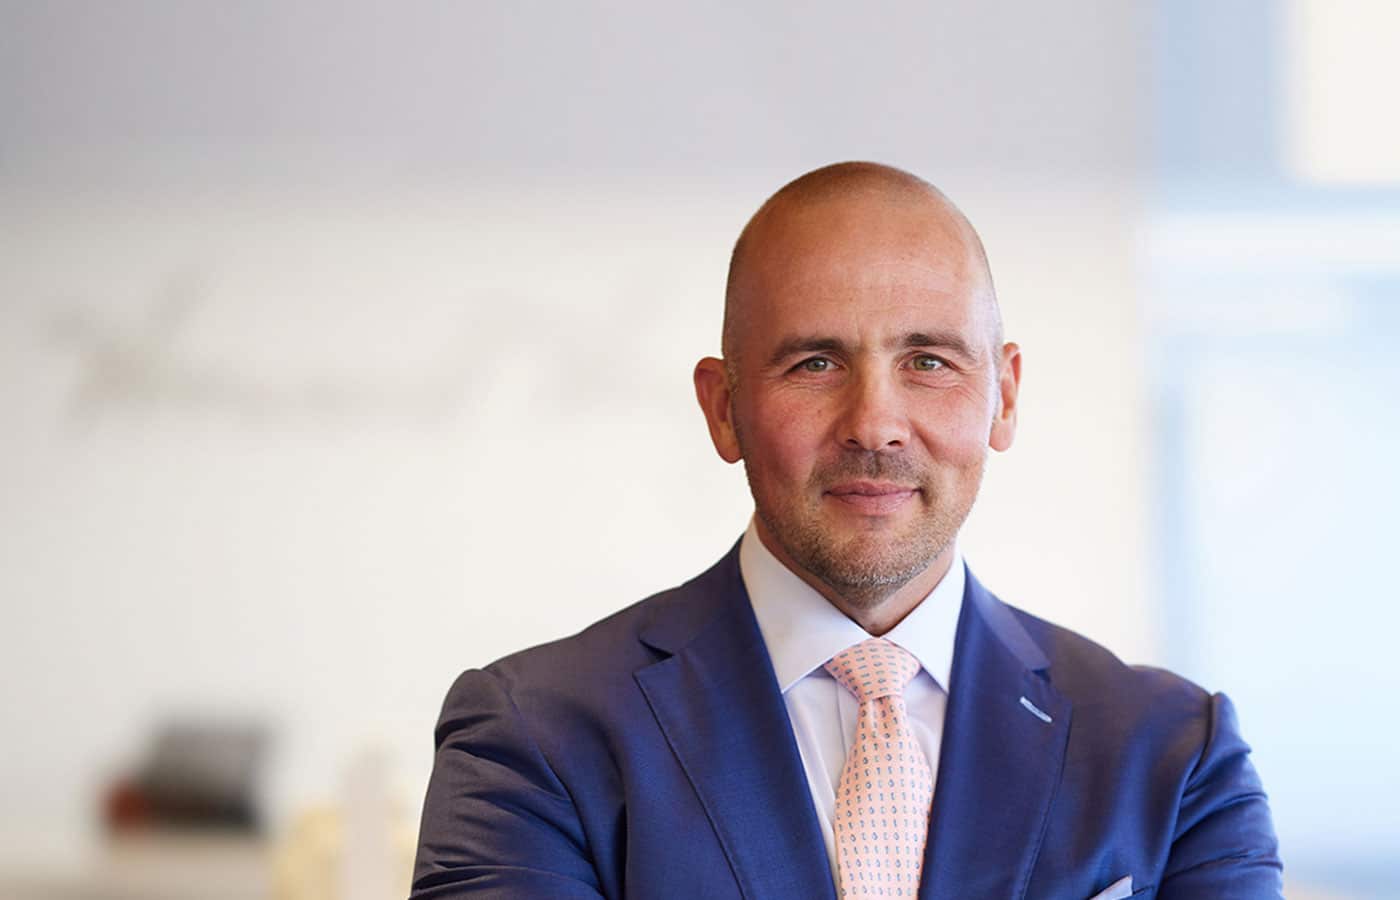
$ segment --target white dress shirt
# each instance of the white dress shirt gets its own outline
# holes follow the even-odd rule
[[[833,823],[836,790],[848,750],[854,739],[858,709],[857,699],[822,668],[835,654],[871,636],[787,568],[762,544],[752,521],[739,546],[741,573],[789,715],[835,879],[837,869]],[[923,667],[904,691],[905,701],[915,735],[936,778],[957,624],[965,582],[963,563],[955,545],[950,570],[927,597],[884,637],[914,655]]]

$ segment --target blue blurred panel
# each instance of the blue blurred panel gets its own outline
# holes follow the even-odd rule
[[[1400,535],[1400,357],[1395,354],[1400,281],[1394,278],[1313,277],[1292,290],[1294,309],[1313,290],[1317,308],[1312,330],[1301,317],[1280,332],[1261,286],[1275,279],[1259,271],[1252,296],[1241,296],[1241,278],[1202,275],[1186,303],[1232,305],[1254,316],[1254,326],[1233,334],[1179,334],[1159,340],[1156,366],[1159,386],[1164,601],[1172,664],[1205,685],[1234,697],[1270,793],[1290,873],[1299,881],[1365,897],[1400,896],[1400,669],[1394,662],[1400,625],[1400,590],[1395,563]],[[1159,279],[1167,298],[1186,287],[1180,271]],[[1352,307],[1340,316],[1333,307],[1352,301]]]
[[[1273,182],[1282,176],[1278,142],[1284,103],[1276,77],[1284,64],[1285,5],[1277,0],[1237,0],[1228,4],[1205,0],[1161,0],[1153,5],[1150,40],[1154,57],[1151,80],[1155,113],[1151,145],[1159,176],[1207,181],[1236,190],[1244,183]]]

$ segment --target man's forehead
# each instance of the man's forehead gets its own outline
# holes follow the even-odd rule
[[[743,294],[753,319],[824,320],[834,324],[853,318],[871,323],[887,322],[892,326],[911,319],[926,318],[949,324],[978,320],[988,298],[981,296],[983,285],[961,260],[939,259],[917,254],[889,255],[873,258],[835,253],[819,257],[794,257],[777,261],[769,270],[754,272]]]
[[[745,293],[742,342],[752,342],[761,357],[771,361],[802,349],[841,348],[852,351],[887,350],[910,346],[941,346],[964,350],[965,356],[980,357],[991,332],[990,298],[980,295],[981,283],[967,278],[966,273],[916,259],[857,266],[831,266],[821,271],[800,267],[756,276]]]
[[[741,294],[793,290],[809,291],[892,290],[906,289],[952,293],[963,289],[963,283],[978,281],[976,260],[967,235],[944,215],[931,215],[927,207],[894,210],[832,203],[816,209],[808,208],[759,227],[753,237],[746,264],[735,286]]]
[[[758,299],[771,294],[782,295],[793,293],[808,296],[832,293],[852,296],[870,293],[955,300],[964,292],[969,273],[963,260],[912,255],[881,259],[872,259],[855,254],[832,253],[814,257],[793,255],[778,259],[768,271],[757,273]]]
[[[853,346],[890,347],[917,343],[913,338],[924,335],[976,337],[981,334],[981,319],[965,306],[930,303],[894,303],[848,306],[836,304],[789,308],[779,315],[769,316],[755,332],[769,342],[794,339],[831,340]]]

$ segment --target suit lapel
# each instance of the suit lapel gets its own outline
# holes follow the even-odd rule
[[[1011,612],[969,575],[960,616],[920,897],[924,900],[945,900],[973,896],[1022,898],[1042,840],[1053,795],[1060,778],[1069,731],[1071,706],[1042,675],[1049,662]]]
[[[750,900],[779,900],[783,898],[835,898],[828,858],[784,702],[741,580],[735,552],[690,587],[691,599],[715,612],[701,626],[684,616],[676,616],[641,635],[646,644],[671,655],[637,672],[635,677],[664,735],[700,799],[731,864],[743,895]]]

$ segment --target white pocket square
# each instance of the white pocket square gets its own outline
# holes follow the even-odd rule
[[[1129,874],[1120,879],[1099,893],[1093,896],[1090,900],[1122,900],[1129,897],[1133,893],[1132,878]]]

